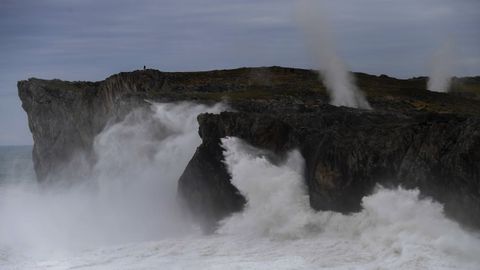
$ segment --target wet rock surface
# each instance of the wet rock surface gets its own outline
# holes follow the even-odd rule
[[[468,226],[480,228],[480,103],[472,86],[475,80],[456,78],[454,91],[451,95],[425,91],[426,82],[424,78],[400,80],[383,75],[356,74],[358,83],[367,96],[374,110],[370,111],[330,106],[324,88],[314,72],[307,70],[272,67],[268,68],[250,68],[222,71],[182,73],[168,73],[151,70],[120,73],[100,82],[72,82],[32,79],[18,83],[19,94],[28,117],[35,144],[33,157],[37,176],[40,181],[48,181],[51,174],[60,169],[79,151],[85,153],[86,160],[94,160],[91,151],[94,137],[108,124],[120,120],[132,109],[149,105],[145,100],[163,102],[191,101],[205,103],[226,102],[233,110],[218,115],[202,114],[198,116],[202,141],[179,180],[178,191],[181,199],[207,230],[211,230],[220,219],[243,208],[246,200],[230,182],[230,177],[225,167],[220,139],[227,136],[236,136],[255,146],[269,150],[281,161],[282,156],[291,149],[298,148],[306,160],[305,182],[308,187],[311,206],[317,210],[330,210],[348,213],[360,210],[362,197],[372,192],[376,185],[394,186],[401,185],[408,188],[419,188],[422,194],[443,203],[446,214]]]
[[[324,105],[311,112],[295,113],[278,117],[274,114],[262,113],[222,113],[218,115],[205,114],[199,116],[200,130],[204,143],[197,149],[197,154],[208,152],[221,152],[220,137],[233,136],[241,138],[253,145],[273,151],[280,157],[288,149],[299,148],[306,161],[305,179],[309,192],[311,206],[317,210],[330,210],[346,213],[355,212],[361,210],[361,199],[372,192],[377,185],[390,186],[402,186],[408,188],[419,188],[423,195],[430,197],[444,204],[446,214],[468,226],[480,227],[480,184],[479,180],[480,122],[480,118],[447,114],[417,114],[407,115],[370,112]],[[201,177],[187,177],[191,169],[190,164],[181,179],[179,188],[187,187],[198,181],[203,182],[212,189],[222,189],[233,198],[236,191],[222,188]],[[217,161],[222,157],[205,155],[199,159]],[[211,197],[215,205],[224,206],[231,211],[235,211],[239,208],[230,208]],[[229,181],[228,174],[216,174],[224,179],[221,183]],[[202,202],[194,200],[192,203],[198,207]],[[191,161],[195,163],[199,157],[195,156]],[[227,170],[223,168],[215,172]],[[230,211],[223,209],[221,213]]]

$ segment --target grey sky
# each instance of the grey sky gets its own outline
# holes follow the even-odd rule
[[[0,127],[0,144],[31,144],[31,138],[24,113],[20,106],[16,91],[16,81],[30,77],[55,78],[70,80],[100,80],[114,73],[140,68],[144,65],[166,71],[204,70],[245,66],[265,66],[276,65],[302,67],[311,67],[317,64],[311,62],[302,32],[296,23],[295,1],[283,0],[53,0],[0,0]],[[352,70],[376,74],[383,73],[403,78],[428,74],[432,53],[448,40],[455,44],[455,75],[480,75],[480,0],[337,0],[324,2],[324,13],[328,14],[339,52]]]

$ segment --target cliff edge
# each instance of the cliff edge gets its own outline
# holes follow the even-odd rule
[[[324,88],[315,72],[309,70],[275,67],[199,72],[172,73],[149,70],[117,74],[99,82],[68,82],[57,80],[30,79],[18,83],[19,95],[27,115],[34,140],[33,158],[38,179],[42,182],[55,181],[51,178],[79,151],[85,154],[87,160],[94,160],[90,153],[94,137],[109,123],[121,120],[129,111],[148,104],[146,100],[162,102],[189,101],[204,103],[227,102],[236,112],[224,112],[218,115],[204,114],[198,116],[202,141],[179,180],[178,192],[185,204],[197,217],[207,230],[214,228],[218,220],[236,211],[240,211],[246,200],[231,183],[224,164],[220,139],[226,136],[237,136],[255,146],[267,149],[280,158],[290,149],[299,148],[306,161],[306,179],[312,208],[319,210],[331,210],[349,213],[359,210],[361,198],[371,192],[377,184],[420,189],[421,193],[442,202],[448,215],[468,226],[480,228],[480,102],[475,78],[456,78],[450,95],[426,91],[426,78],[400,80],[383,75],[376,76],[359,73],[354,74],[359,86],[365,93],[374,110],[370,111],[330,106]]]

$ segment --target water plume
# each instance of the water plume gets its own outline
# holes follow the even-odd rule
[[[86,179],[63,179],[73,185],[54,185],[43,188],[34,181],[20,184],[13,181],[9,184],[0,187],[0,250],[10,250],[31,256],[47,256],[101,246],[142,241],[151,241],[195,231],[190,222],[182,215],[176,200],[176,191],[177,181],[200,142],[198,131],[197,115],[203,112],[218,112],[226,108],[221,104],[211,107],[186,103],[179,104],[153,104],[149,110],[138,110],[131,113],[121,122],[109,126],[95,138],[94,149],[97,159],[93,169],[82,173]],[[80,166],[77,170],[85,169]]]
[[[343,106],[366,109],[371,109],[370,105],[360,90],[355,84],[353,76],[349,72],[336,50],[333,35],[326,19],[326,15],[322,13],[322,6],[318,1],[308,0],[302,0],[298,2],[298,16],[301,27],[305,34],[307,40],[307,44],[312,52],[315,60],[318,64],[320,73],[331,99],[330,104],[337,106]]]
[[[477,234],[463,230],[458,224],[446,218],[441,204],[420,196],[419,190],[387,189],[380,187],[372,194],[362,199],[362,211],[349,215],[327,211],[315,211],[310,207],[307,189],[304,181],[305,161],[297,149],[287,153],[283,161],[276,158],[274,163],[270,162],[272,153],[252,147],[240,139],[231,137],[222,139],[225,162],[234,184],[248,201],[244,210],[225,219],[216,233],[212,235],[197,234],[188,227],[190,223],[178,214],[173,198],[176,192],[176,181],[199,142],[196,114],[206,111],[217,112],[222,110],[222,106],[209,107],[190,104],[154,104],[152,113],[136,111],[123,121],[105,129],[95,140],[95,150],[99,159],[86,184],[72,187],[42,190],[34,185],[0,185],[0,270],[27,269],[100,269],[104,270],[151,269],[422,269],[479,269],[480,238]],[[73,253],[34,256],[32,250],[70,250],[73,246],[78,248]],[[18,249],[24,249],[28,252],[19,257],[15,255]]]
[[[265,153],[248,145],[239,139],[232,137],[222,139],[222,144],[226,150],[224,154],[227,167],[232,177],[232,183],[246,196],[247,206],[243,213],[236,215],[224,220],[220,232],[229,233],[241,232],[254,236],[291,237],[296,238],[301,236],[300,231],[309,222],[309,218],[314,216],[308,204],[308,198],[302,181],[303,177],[304,160],[298,150],[292,151],[282,165],[276,167],[270,163]]]
[[[255,149],[239,139],[231,137],[223,139],[225,162],[232,177],[232,182],[248,200],[245,210],[226,219],[219,231],[221,235],[236,237],[238,242],[253,241],[263,243],[257,239],[269,239],[268,245],[279,248],[278,254],[288,254],[294,257],[299,254],[313,263],[310,267],[300,264],[290,267],[305,269],[351,269],[410,269],[414,268],[431,269],[474,269],[480,265],[480,239],[479,235],[465,231],[455,222],[445,217],[442,205],[427,198],[421,199],[419,190],[406,190],[401,188],[387,189],[379,186],[373,194],[362,199],[362,212],[348,215],[327,211],[314,212],[309,205],[306,187],[303,179],[304,161],[300,153],[296,150],[291,151],[284,162],[279,164],[272,164],[263,150]]]
[[[431,71],[428,82],[427,89],[431,91],[440,92],[449,92],[452,75],[454,58],[453,55],[453,45],[451,41],[448,42],[446,42],[434,53],[431,65]]]

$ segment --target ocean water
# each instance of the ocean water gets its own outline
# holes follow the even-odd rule
[[[18,182],[19,181],[31,181],[34,175],[32,157],[32,146],[0,146],[0,185],[5,184],[10,181]]]
[[[184,103],[180,104],[152,104],[152,113],[134,112],[122,122],[106,128],[96,139],[94,146],[98,161],[92,170],[77,166],[75,170],[85,170],[83,179],[65,179],[70,185],[63,184],[46,188],[39,187],[33,179],[29,147],[14,147],[0,148],[2,179],[0,187],[0,269],[254,269],[480,269],[480,237],[477,232],[468,231],[444,216],[442,205],[429,199],[420,199],[418,190],[388,189],[379,186],[375,192],[363,199],[363,211],[348,216],[331,212],[315,212],[309,207],[306,189],[302,179],[304,160],[298,151],[292,150],[283,163],[274,165],[269,162],[263,150],[254,148],[237,138],[226,138],[222,140],[226,165],[232,177],[232,182],[248,200],[246,209],[223,220],[218,230],[212,235],[203,235],[187,215],[178,207],[176,199],[176,182],[200,142],[197,132],[196,115],[206,111],[214,113],[227,109],[223,104],[210,107]]]

